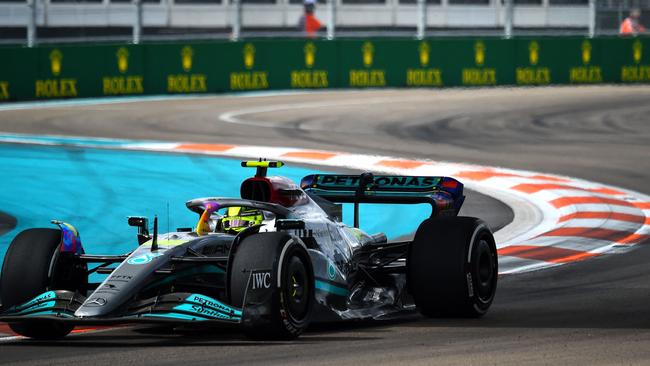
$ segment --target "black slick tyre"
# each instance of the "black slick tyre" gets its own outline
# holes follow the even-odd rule
[[[260,270],[270,270],[272,274],[271,278],[269,308],[269,312],[254,321],[245,324],[244,330],[246,335],[255,339],[292,339],[298,337],[309,325],[312,315],[314,303],[314,277],[310,257],[303,243],[297,238],[285,233],[258,233],[246,237],[236,246],[229,274],[229,292],[232,305],[239,307],[244,306],[247,287],[250,291],[251,271]]]
[[[407,269],[408,287],[418,309],[423,315],[431,317],[481,317],[487,312],[495,297],[498,274],[498,258],[494,238],[488,226],[480,219],[468,217],[441,217],[427,219],[418,228],[408,256]]]
[[[5,309],[15,305],[21,304],[49,290],[56,290],[60,289],[77,290],[87,279],[74,278],[72,282],[68,278],[70,267],[59,258],[58,248],[61,241],[61,231],[57,229],[36,228],[26,230],[18,234],[11,243],[4,259],[0,281],[0,295]],[[37,339],[56,339],[65,337],[74,327],[57,321],[40,321],[26,321],[8,324],[12,330],[21,335]]]

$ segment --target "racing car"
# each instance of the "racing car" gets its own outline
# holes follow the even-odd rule
[[[8,323],[17,334],[39,339],[54,339],[66,336],[76,325],[145,324],[165,323],[174,326],[235,324],[254,339],[291,339],[299,336],[311,323],[359,319],[384,319],[418,312],[428,317],[480,317],[488,311],[495,296],[498,272],[496,242],[486,223],[476,218],[457,216],[465,198],[462,183],[450,177],[415,176],[311,174],[303,178],[299,185],[284,177],[267,175],[268,169],[283,167],[282,161],[242,161],[242,166],[256,169],[255,175],[244,180],[240,188],[241,198],[208,197],[189,200],[185,206],[198,215],[198,224],[167,233],[158,233],[158,219],[154,217],[152,231],[147,217],[128,217],[128,225],[137,228],[137,244],[132,252],[121,255],[93,255],[85,253],[78,230],[70,223],[54,220],[56,227],[27,229],[14,238],[5,256],[0,281],[0,293],[3,304],[0,320]],[[359,229],[359,205],[364,204],[424,204],[431,205],[431,215],[420,224],[411,240],[389,241],[384,233],[369,234]],[[342,204],[354,204],[354,226],[343,224]],[[104,281],[92,283],[94,273],[106,275]]]

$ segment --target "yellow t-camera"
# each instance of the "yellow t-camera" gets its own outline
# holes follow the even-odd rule
[[[284,163],[279,161],[243,161],[240,166],[244,167],[257,168],[255,177],[265,177],[267,173],[267,168],[280,168],[284,166]]]

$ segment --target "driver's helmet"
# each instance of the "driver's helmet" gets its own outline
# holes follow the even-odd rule
[[[260,210],[243,207],[229,207],[221,220],[221,226],[225,233],[238,233],[244,229],[262,223],[264,218],[262,213]]]

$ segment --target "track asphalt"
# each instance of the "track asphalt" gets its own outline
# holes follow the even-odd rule
[[[190,100],[54,108],[0,112],[2,132],[52,134],[200,142],[288,146],[473,163],[566,175],[649,193],[650,87],[601,86],[518,89],[482,89],[354,91],[242,98],[228,96]],[[170,330],[154,328],[125,329],[73,336],[63,341],[49,343],[26,341],[0,344],[0,363],[27,365],[84,363],[94,365],[136,363],[146,365],[199,364],[410,364],[621,364],[648,364],[650,354],[650,247],[644,242],[628,253],[614,254],[553,269],[502,277],[496,300],[489,314],[483,319],[451,320],[425,319],[316,326],[297,341],[285,343],[252,342],[231,331]]]

